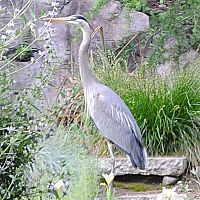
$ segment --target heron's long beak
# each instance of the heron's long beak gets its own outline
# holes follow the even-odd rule
[[[71,20],[67,17],[61,17],[59,18],[46,18],[42,19],[43,21],[54,22],[61,22],[66,23]]]

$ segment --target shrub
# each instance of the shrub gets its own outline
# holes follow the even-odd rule
[[[0,114],[0,141],[1,145],[0,152],[0,165],[1,169],[0,174],[0,183],[1,199],[12,199],[19,198],[19,196],[24,195],[26,190],[26,181],[24,177],[24,172],[26,165],[32,162],[36,146],[40,138],[42,121],[38,118],[36,114],[39,111],[33,107],[34,103],[33,99],[28,99],[27,96],[28,91],[24,90],[23,93],[15,94],[11,87],[13,83],[13,79],[4,72],[0,72],[0,101],[1,105]]]
[[[59,134],[50,133],[53,126],[51,123],[55,119],[55,115],[60,111],[60,107],[66,103],[62,93],[62,101],[58,105],[55,101],[55,106],[50,114],[46,106],[42,93],[51,80],[56,68],[64,60],[55,57],[55,53],[52,47],[50,39],[55,29],[47,27],[38,35],[35,29],[35,23],[41,16],[36,17],[30,6],[33,1],[27,1],[22,6],[21,10],[16,9],[14,4],[11,4],[13,13],[10,13],[11,20],[1,28],[0,58],[3,60],[0,67],[0,120],[0,140],[1,144],[0,149],[0,199],[35,199],[48,198],[48,193],[55,195],[48,187],[51,181],[55,183],[59,178],[70,179],[73,184],[68,190],[69,194],[66,199],[74,199],[77,195],[83,199],[91,199],[96,195],[97,175],[95,169],[96,164],[91,157],[88,156],[84,149],[79,148],[75,145],[70,144],[69,137],[65,142],[66,136],[62,130]],[[43,65],[35,78],[35,82],[31,82],[26,88],[15,89],[15,81],[12,76],[27,68],[43,57]],[[98,1],[90,14],[91,18],[107,1]],[[44,38],[43,52],[39,49],[31,47],[42,37]],[[58,8],[56,7],[57,3],[52,2],[52,10],[47,14],[43,12],[43,16],[52,15],[56,15]],[[78,110],[82,107],[82,103],[73,107],[74,117]],[[28,10],[31,16],[29,22],[23,14]],[[32,50],[38,52],[38,58],[33,58]],[[7,8],[1,8],[0,15],[3,15]],[[13,61],[27,62],[23,66]],[[69,116],[68,122],[73,123],[73,116]],[[14,43],[20,43],[20,45],[10,48]],[[56,139],[57,145],[54,149],[55,140]],[[16,20],[21,23],[15,24]],[[47,30],[48,34],[43,35]],[[60,96],[56,99],[59,101]],[[52,137],[48,138],[51,134]]]
[[[176,0],[172,2],[168,1],[163,3],[167,5],[165,10],[160,11],[162,12],[157,12],[149,7],[150,2],[141,0],[120,0],[125,8],[139,10],[145,12],[149,15],[150,25],[151,25],[149,29],[138,34],[133,41],[129,43],[130,38],[125,38],[121,43],[115,50],[116,54],[120,51],[120,56],[128,60],[128,58],[134,57],[135,61],[148,63],[149,66],[155,66],[166,61],[175,61],[178,63],[181,55],[191,49],[199,51],[200,35],[200,25],[198,15],[200,7],[199,1],[197,0],[180,1]],[[125,46],[127,47],[121,52],[121,50]],[[167,41],[172,41],[170,45],[166,45],[170,43]],[[159,5],[159,1],[154,3]],[[140,61],[138,58],[138,52],[140,57]],[[147,56],[145,54],[149,55],[147,58],[143,58]]]
[[[97,181],[98,176],[97,175],[96,162],[93,157],[89,155],[86,149],[77,144],[77,140],[71,137],[73,134],[72,130],[59,127],[57,130],[53,131],[53,135],[49,138],[44,140],[39,146],[39,150],[35,156],[35,161],[31,167],[26,173],[29,180],[29,188],[33,188],[27,198],[36,200],[48,198],[49,195],[56,199],[55,193],[51,189],[51,185],[61,179],[69,184],[67,188],[63,187],[61,192],[59,194],[59,198],[69,200],[80,199],[84,200],[93,199],[98,192]]]
[[[180,55],[187,51],[188,49],[192,48],[197,49],[200,41],[200,34],[199,19],[197,18],[200,7],[198,0],[178,1],[176,0],[167,10],[157,15],[152,15],[151,18],[152,28],[154,33],[153,34],[157,33],[157,37],[153,37],[153,46],[152,44],[153,49],[152,53],[148,60],[150,65],[154,65],[155,63],[159,63],[165,60],[174,60],[178,61]],[[169,39],[173,38],[175,41],[175,43],[170,51],[173,52],[168,57],[164,54],[166,50],[164,47],[165,42]]]
[[[133,9],[136,10],[141,11],[145,11],[149,10],[148,4],[147,0],[120,0],[121,3],[129,10]]]
[[[1,61],[0,72],[0,145],[0,199],[19,199],[27,193],[27,180],[24,174],[28,164],[29,165],[34,161],[34,156],[39,140],[45,135],[42,135],[43,129],[46,128],[47,120],[46,113],[40,111],[44,110],[44,99],[42,96],[42,91],[47,85],[54,71],[55,67],[48,64],[48,72],[46,68],[47,57],[44,58],[44,65],[45,67],[40,70],[35,78],[35,82],[20,88],[16,87],[17,83],[15,75],[21,71],[30,67],[34,62],[41,58],[44,54],[39,56],[36,60],[30,57],[30,53],[31,45],[39,39],[45,31],[37,37],[35,34],[35,25],[36,17],[32,12],[32,18],[28,23],[26,19],[23,15],[30,7],[32,1],[28,1],[22,5],[21,10],[17,10],[11,2],[11,4],[13,13],[10,13],[10,21],[2,27],[0,31],[1,35],[0,52],[0,57]],[[7,8],[0,7],[0,15],[4,15]],[[30,44],[26,41],[30,39],[31,33],[35,41]],[[20,42],[22,43],[15,48],[11,47],[14,44]],[[13,62],[17,60],[22,62],[26,61],[23,65]],[[19,23],[15,24],[20,18],[24,19]],[[22,41],[15,41],[19,38],[22,38]]]

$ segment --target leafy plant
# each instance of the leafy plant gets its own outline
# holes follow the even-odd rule
[[[52,75],[55,71],[55,66],[48,65],[48,71],[46,68],[46,64],[48,61],[48,57],[44,58],[44,68],[37,72],[37,76],[31,84],[28,84],[23,87],[17,87],[18,79],[16,78],[18,72],[29,68],[35,61],[34,59],[24,65],[12,62],[17,58],[24,55],[25,51],[30,49],[32,44],[40,38],[44,33],[46,29],[38,36],[34,36],[34,41],[29,44],[26,40],[24,48],[18,48],[15,55],[9,59],[4,55],[7,48],[21,36],[24,30],[28,27],[33,31],[34,23],[36,19],[30,19],[30,21],[20,26],[15,25],[15,20],[19,19],[29,7],[30,9],[31,1],[27,1],[20,10],[15,9],[14,4],[10,4],[13,6],[13,13],[9,22],[0,28],[0,34],[1,32],[0,56],[5,60],[1,61],[0,72],[0,150],[0,199],[19,199],[27,194],[27,178],[24,176],[27,166],[33,162],[37,146],[42,137],[48,137],[42,134],[44,130],[48,128],[47,124],[51,122],[51,118],[48,117],[44,111],[44,98],[42,94],[43,89],[48,85]],[[0,8],[0,16],[8,8]],[[42,57],[44,55],[40,55],[38,59]]]
[[[148,5],[147,0],[120,0],[120,1],[128,10],[132,10],[132,9],[140,11],[150,10],[149,9]]]
[[[199,18],[197,18],[197,14],[200,7],[198,1],[194,0],[189,0],[184,3],[180,1],[175,1],[173,5],[172,5],[165,11],[157,15],[151,15],[152,28],[155,30],[153,31],[158,33],[156,37],[154,37],[153,44],[153,50],[151,55],[149,59],[149,64],[152,65],[156,62],[162,62],[167,59],[170,60],[174,60],[178,61],[180,55],[185,52],[192,47],[196,49],[200,41],[200,36]],[[175,41],[175,43],[171,50],[174,54],[168,56],[163,57],[166,50],[164,47],[165,41],[170,38],[173,38]]]
[[[73,133],[72,130],[68,129],[67,130],[60,126],[53,134],[50,138],[44,140],[39,146],[39,150],[35,156],[35,161],[26,173],[29,180],[29,188],[36,188],[31,190],[29,197],[30,198],[35,200],[40,199],[44,199],[50,196],[53,198],[70,200],[79,199],[87,200],[90,199],[94,199],[98,191],[97,185],[97,177],[96,162],[92,156],[89,156],[87,150],[79,145],[77,143],[72,137]],[[52,187],[58,180],[63,181],[68,184],[67,188],[63,187],[62,193],[58,194],[61,196],[55,196]]]
[[[100,11],[103,6],[109,2],[109,0],[97,0],[93,6],[90,12],[89,12],[85,15],[88,15],[88,18],[92,18],[94,16]]]
[[[26,183],[25,179],[23,175],[27,164],[33,161],[33,155],[35,151],[36,146],[41,136],[41,131],[45,121],[41,121],[40,114],[37,109],[33,107],[35,99],[31,99],[27,98],[28,93],[29,92],[25,90],[21,93],[16,94],[14,90],[10,87],[13,87],[13,79],[4,72],[0,72],[0,95],[1,93],[0,100],[1,104],[0,115],[0,140],[1,144],[0,153],[0,164],[1,168],[0,175],[0,181],[1,199],[14,199],[24,194],[26,190]],[[38,117],[36,117],[36,113],[38,113]]]
[[[199,52],[200,34],[199,19],[198,14],[200,7],[198,0],[180,1],[176,0],[165,8],[167,9],[158,13],[148,7],[149,3],[145,1],[135,1],[123,0],[122,3],[127,9],[134,10],[134,9],[139,10],[136,8],[139,3],[139,6],[145,2],[146,2],[144,9],[138,9],[146,13],[149,15],[150,25],[151,23],[150,29],[138,34],[136,38],[127,46],[125,50],[121,52],[120,56],[128,61],[127,57],[130,57],[130,55],[138,60],[134,54],[138,55],[138,51],[140,58],[139,64],[148,62],[149,66],[153,67],[157,65],[166,61],[175,61],[179,64],[179,59],[182,54],[186,52],[191,48]],[[129,41],[129,37],[122,42],[122,46],[126,46]],[[148,52],[148,58],[143,59],[145,50]],[[168,41],[173,41],[171,46],[167,48]],[[121,45],[116,50],[117,54],[121,49]]]

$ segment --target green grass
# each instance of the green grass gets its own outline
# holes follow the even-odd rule
[[[200,133],[199,135],[200,125],[200,75],[196,69],[199,66],[200,60],[199,58],[196,63],[184,70],[184,71],[173,74],[164,79],[153,73],[151,73],[147,70],[143,70],[131,76],[118,65],[110,66],[106,69],[101,69],[99,62],[95,68],[95,70],[98,78],[104,83],[109,86],[121,96],[132,112],[137,120],[139,125],[141,128],[145,144],[147,148],[149,155],[171,155],[180,154],[185,155],[196,164],[200,159],[199,155],[200,149]]]

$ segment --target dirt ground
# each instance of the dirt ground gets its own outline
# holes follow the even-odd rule
[[[200,200],[200,182],[199,182],[195,179],[192,177],[187,177],[185,182],[186,184],[186,188],[188,184],[188,186],[187,191],[180,191],[185,189],[183,187],[183,189],[179,186],[178,188],[180,192],[184,192],[191,200]],[[184,180],[183,181],[184,183]]]
[[[160,11],[164,10],[168,7],[174,3],[174,0],[164,0],[162,4],[161,1],[155,0],[148,0],[148,4],[151,9],[155,11]]]

